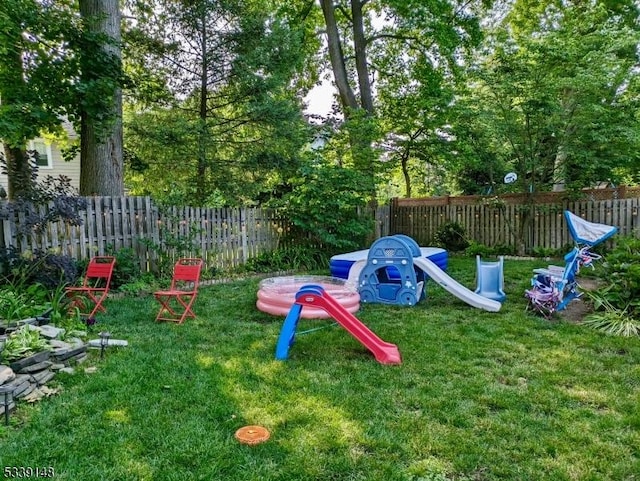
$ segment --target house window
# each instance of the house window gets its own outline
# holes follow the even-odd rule
[[[35,150],[38,154],[37,164],[40,168],[49,169],[53,168],[52,162],[52,158],[51,145],[46,143],[41,140],[33,140],[29,142],[29,150]]]

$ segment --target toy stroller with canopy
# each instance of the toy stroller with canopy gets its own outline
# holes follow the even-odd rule
[[[529,301],[529,307],[548,318],[555,312],[563,310],[570,301],[580,296],[579,287],[575,277],[582,266],[593,267],[593,262],[601,257],[597,254],[590,252],[590,248],[605,241],[617,232],[617,227],[590,222],[566,210],[564,214],[570,232],[576,244],[574,248],[564,256],[565,266],[549,266],[545,269],[535,269],[531,284],[531,289],[525,291],[525,295]]]

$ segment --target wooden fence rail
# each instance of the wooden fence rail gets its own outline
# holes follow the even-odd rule
[[[156,269],[159,259],[159,247],[163,245],[163,252],[170,254],[180,252],[186,254],[203,256],[208,265],[223,269],[237,267],[258,254],[275,249],[291,226],[272,210],[257,208],[206,208],[178,207],[160,208],[147,197],[90,197],[85,211],[81,212],[83,218],[81,226],[73,226],[60,222],[51,223],[40,233],[22,233],[19,225],[24,223],[24,214],[19,213],[8,220],[0,220],[0,248],[12,246],[20,251],[53,249],[78,259],[84,259],[125,248],[133,249],[144,271]],[[195,247],[190,251],[181,249],[190,245]]]
[[[81,226],[72,226],[61,222],[51,223],[40,233],[22,233],[19,226],[25,222],[24,213],[18,213],[7,220],[0,219],[0,248],[12,247],[21,251],[54,249],[78,259],[84,259],[125,248],[133,249],[143,270],[157,270],[161,251],[170,255],[180,252],[204,257],[208,265],[223,269],[238,267],[251,258],[280,247],[291,227],[290,223],[279,217],[275,211],[261,208],[230,208],[158,207],[147,197],[88,197]],[[458,222],[471,240],[489,246],[504,245],[518,247],[530,253],[534,247],[561,249],[572,243],[562,212],[567,209],[589,221],[618,226],[621,235],[640,235],[640,197],[630,198],[554,202],[524,205],[491,197],[462,201],[463,198],[447,198],[446,202],[429,199],[422,202],[418,199],[397,200],[376,210],[374,238],[399,233],[411,236],[422,246],[432,245],[437,230],[446,222]],[[187,245],[196,246],[190,253],[181,248]],[[517,245],[520,238],[524,245]]]
[[[390,233],[394,234],[399,233],[411,236],[421,245],[431,245],[438,229],[445,223],[455,222],[463,226],[470,240],[489,246],[503,245],[523,248],[526,253],[536,248],[562,249],[573,242],[564,219],[563,210],[569,210],[588,221],[617,226],[621,235],[640,235],[640,197],[623,199],[569,201],[551,204],[513,204],[496,201],[496,197],[465,204],[454,202],[438,205],[429,200],[422,204],[415,200],[393,203],[391,208]]]

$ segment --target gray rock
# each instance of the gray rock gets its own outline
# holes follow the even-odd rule
[[[61,369],[57,372],[69,374],[71,375],[75,374],[75,369],[71,367],[65,367]]]
[[[73,330],[69,332],[69,335],[75,337],[83,338],[87,336],[87,332],[85,331],[77,330]]]
[[[14,371],[8,366],[4,365],[0,365],[0,385],[13,380],[16,376]]]
[[[39,363],[38,363],[27,366],[20,370],[18,373],[23,374],[30,374],[38,372],[47,369],[49,369],[52,364],[52,362],[48,361],[44,361]]]
[[[52,379],[55,375],[56,374],[52,371],[47,369],[48,370],[41,371],[32,375],[32,379],[37,385],[41,386],[45,384]]]
[[[59,350],[53,353],[53,357],[55,361],[59,362],[64,361],[70,358],[78,355],[81,353],[86,352],[87,346],[83,345],[69,349]]]
[[[72,337],[67,339],[67,342],[71,343],[73,346],[77,347],[85,344],[83,340],[81,338],[77,337]]]
[[[48,339],[54,339],[62,337],[66,331],[65,329],[57,327],[53,325],[48,324],[37,327],[41,335],[42,336]]]
[[[60,349],[69,349],[73,347],[73,345],[67,342],[59,340],[60,339],[53,339],[49,341],[49,345],[51,346],[54,351]]]
[[[28,395],[36,389],[37,385],[37,383],[34,383],[28,382],[23,384],[27,384],[26,388],[22,390],[18,390],[14,391],[14,398],[19,399],[24,397]],[[22,384],[21,387],[23,386]]]
[[[42,351],[26,358],[21,359],[10,364],[11,370],[12,368],[14,372],[18,372],[24,368],[33,364],[36,364],[48,360],[50,355],[50,351]]]
[[[76,363],[77,364],[81,364],[85,362],[89,357],[87,353],[85,352],[71,359],[66,362],[72,361]]]

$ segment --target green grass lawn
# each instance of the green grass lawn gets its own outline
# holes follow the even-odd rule
[[[155,324],[156,303],[151,297],[110,300],[95,330],[108,329],[114,337],[129,340],[130,347],[108,350],[102,362],[97,354],[74,375],[58,376],[62,393],[33,405],[21,404],[8,427],[0,427],[0,466],[55,467],[55,479],[75,481],[104,480],[407,480],[637,480],[640,473],[640,339],[610,337],[577,324],[561,321],[550,322],[525,312],[524,288],[528,287],[532,267],[545,266],[544,262],[505,261],[507,300],[501,312],[489,313],[469,307],[430,282],[427,300],[414,307],[367,305],[356,315],[384,340],[397,344],[404,360],[401,366],[378,365],[371,354],[338,325],[297,337],[287,362],[273,360],[282,319],[259,312],[254,306],[258,280],[250,280],[204,287],[194,309],[199,316],[183,325]],[[237,443],[233,432],[247,424],[261,424],[272,432],[269,442],[251,447]],[[474,286],[475,260],[451,258],[449,274],[470,288]],[[327,321],[301,321],[299,330],[331,324]],[[99,367],[91,375],[82,371],[88,364]]]

